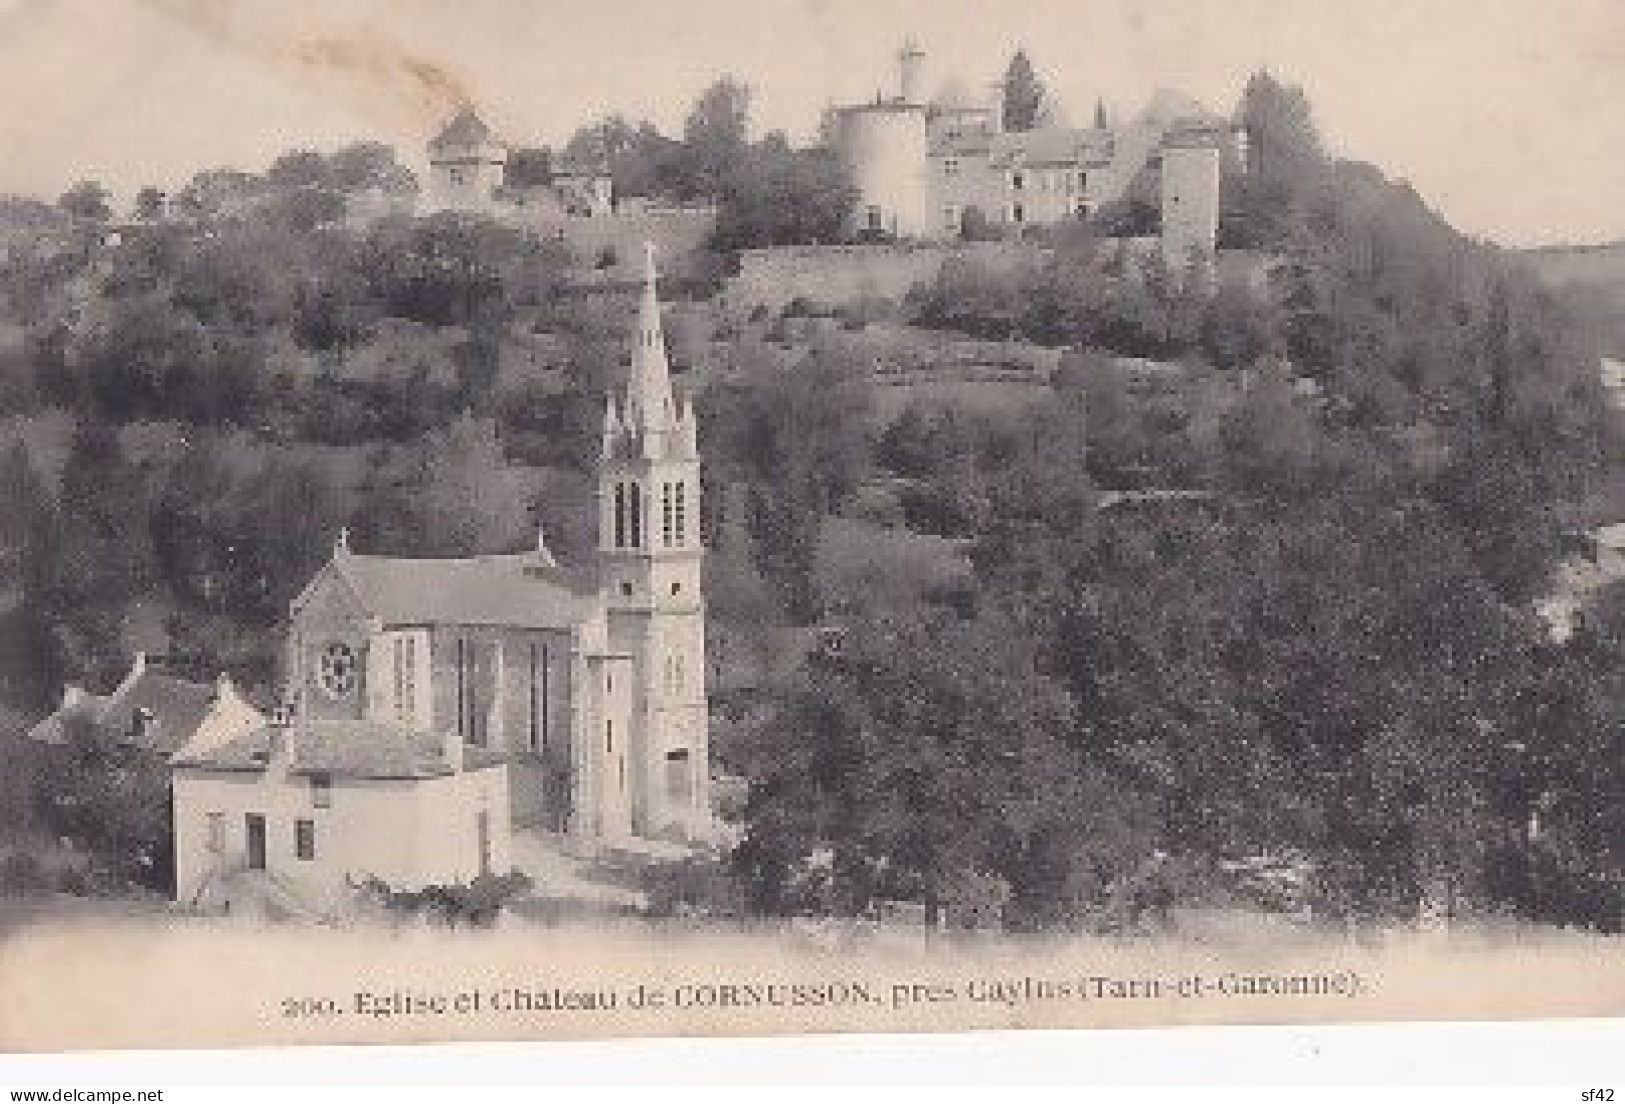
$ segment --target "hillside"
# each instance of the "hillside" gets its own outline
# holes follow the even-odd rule
[[[1625,240],[1595,245],[1551,247],[1526,251],[1523,255],[1543,280],[1596,324],[1607,351],[1617,356],[1625,355]]]

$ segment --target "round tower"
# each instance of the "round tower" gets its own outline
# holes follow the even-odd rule
[[[881,102],[842,108],[836,114],[836,151],[860,196],[854,212],[854,230],[859,233],[888,234],[900,237],[928,236],[933,232],[928,175],[927,113],[924,104],[904,102]]]

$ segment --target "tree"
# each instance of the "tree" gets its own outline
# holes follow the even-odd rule
[[[72,840],[91,854],[99,872],[167,894],[172,888],[172,839],[168,765],[159,754],[130,744],[123,733],[109,731],[85,714],[77,714],[65,726],[65,743],[45,755],[36,790],[44,821],[56,835]]]
[[[1226,221],[1227,237],[1234,237],[1237,244],[1251,248],[1278,248],[1294,234],[1306,198],[1324,165],[1324,154],[1308,101],[1300,87],[1283,84],[1264,71],[1250,77],[1235,115],[1247,139],[1248,169],[1228,202]]]
[[[519,147],[510,151],[506,162],[504,182],[508,187],[521,188],[544,187],[551,183],[553,174],[552,161],[552,151],[546,147]]]
[[[683,134],[684,185],[690,197],[714,197],[721,194],[747,147],[751,94],[751,90],[733,77],[724,77],[707,88],[695,102],[685,120]]]
[[[93,222],[106,222],[112,215],[109,191],[98,182],[86,180],[76,183],[59,198],[58,207],[65,213],[77,219]]]
[[[136,193],[133,208],[135,217],[141,221],[153,222],[163,217],[167,207],[167,200],[163,191],[155,187],[145,186]]]
[[[132,602],[145,592],[155,576],[145,482],[139,470],[125,457],[115,429],[87,418],[78,428],[64,470],[55,523],[42,526],[30,558],[35,574],[30,590],[31,602],[43,626],[47,653],[55,669],[67,680],[99,686],[109,686],[126,670],[125,629]]]
[[[326,187],[343,193],[353,193],[376,189],[390,195],[403,195],[415,191],[418,185],[414,174],[400,162],[394,148],[379,141],[361,141],[342,147],[326,157],[319,182]]]
[[[1039,80],[1025,51],[1021,49],[1014,54],[1007,66],[1003,82],[1003,126],[1007,132],[1031,131],[1038,123],[1046,94],[1043,84]]]
[[[276,187],[289,188],[319,187],[326,184],[327,168],[326,160],[319,151],[307,149],[295,149],[280,154],[266,172],[265,180]]]
[[[1077,786],[1060,742],[1071,718],[1069,703],[1056,685],[1038,673],[1020,636],[995,623],[962,620],[941,613],[923,620],[904,617],[856,621],[841,633],[839,647],[818,656],[777,709],[746,767],[752,779],[747,836],[737,860],[758,902],[766,910],[861,912],[879,896],[921,899],[931,913],[958,912],[986,899],[991,879],[1019,895],[1032,887],[1032,856],[1071,828]],[[806,873],[821,865],[826,872],[819,901],[806,899]]]
[[[528,499],[505,459],[492,420],[465,415],[408,448],[381,450],[365,477],[353,521],[360,542],[371,550],[406,555],[461,556],[516,550],[534,540]]]
[[[740,153],[720,188],[718,218],[712,241],[713,248],[724,250],[836,242],[841,238],[858,195],[838,160],[827,149],[795,150],[779,135],[774,135]]]

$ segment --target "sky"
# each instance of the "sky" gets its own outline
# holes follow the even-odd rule
[[[262,168],[283,149],[381,137],[417,163],[422,143],[459,104],[472,103],[511,143],[560,144],[581,122],[616,111],[676,133],[692,100],[717,76],[732,73],[753,87],[756,126],[809,138],[824,104],[864,99],[895,88],[895,51],[911,34],[925,51],[928,90],[953,73],[976,91],[998,76],[1015,48],[1024,48],[1070,119],[1087,122],[1097,98],[1126,113],[1163,87],[1179,89],[1228,114],[1250,72],[1263,68],[1306,89],[1329,147],[1408,181],[1462,230],[1512,246],[1625,239],[1625,0],[408,0],[0,0],[0,191],[55,196],[75,179],[98,179],[126,197],[140,185],[176,186],[204,167]]]

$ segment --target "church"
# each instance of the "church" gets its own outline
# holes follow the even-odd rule
[[[562,833],[581,846],[628,845],[641,839],[697,844],[712,834],[701,577],[700,460],[693,404],[672,389],[657,293],[653,248],[647,247],[626,387],[607,399],[598,474],[598,547],[594,562],[575,572],[557,562],[540,537],[530,551],[442,559],[371,555],[340,534],[329,559],[292,603],[285,647],[286,704],[247,730],[201,729],[172,756],[177,899],[196,902],[221,876],[259,870],[315,900],[369,876],[399,888],[466,882],[483,873],[507,873],[514,831]]]

